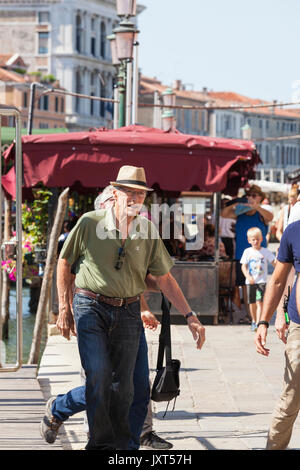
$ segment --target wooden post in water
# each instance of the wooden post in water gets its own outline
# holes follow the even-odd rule
[[[60,195],[58,199],[58,205],[50,237],[44,274],[41,289],[34,330],[30,354],[28,361],[28,364],[37,364],[39,356],[43,329],[47,315],[48,303],[51,290],[54,267],[56,263],[58,240],[61,230],[67,205],[69,188],[66,188]]]

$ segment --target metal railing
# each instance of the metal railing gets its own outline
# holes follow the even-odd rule
[[[16,363],[12,366],[7,367],[3,366],[1,358],[1,347],[0,350],[0,372],[16,372],[22,365],[23,340],[22,327],[22,152],[21,129],[21,116],[19,110],[12,108],[0,108],[0,154],[2,158],[1,126],[3,117],[14,117],[16,137],[15,140],[15,162],[16,184],[16,236],[14,241],[3,241],[2,221],[4,216],[3,211],[3,195],[2,184],[0,188],[0,251],[0,308],[2,305],[2,260],[9,248],[13,247],[15,252],[16,264],[16,319],[17,323],[16,332],[16,344],[17,348],[16,355]],[[0,310],[0,341],[2,341],[2,314]],[[2,180],[2,160],[0,166],[0,183]]]

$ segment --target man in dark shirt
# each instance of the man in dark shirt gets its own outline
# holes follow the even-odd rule
[[[296,418],[300,409],[300,318],[299,314],[300,300],[300,284],[296,281],[293,286],[288,306],[288,315],[287,324],[289,321],[288,334],[287,338],[280,337],[286,344],[285,357],[286,359],[283,391],[275,408],[273,414],[268,436],[267,445],[267,450],[285,450],[289,443]],[[280,301],[290,270],[294,266],[297,276],[300,271],[300,220],[289,225],[285,230],[282,237],[278,253],[276,265],[271,279],[268,283],[264,299],[263,308],[255,339],[256,348],[257,352],[268,357],[270,349],[266,348],[267,329],[270,321]]]

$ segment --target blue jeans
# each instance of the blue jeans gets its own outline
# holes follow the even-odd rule
[[[86,449],[97,450],[127,449],[131,438],[129,422],[129,411],[133,398],[133,376],[142,328],[142,322],[140,316],[140,303],[136,302],[122,307],[114,307],[81,294],[75,294],[73,304],[74,315],[76,324],[79,353],[86,377],[86,388],[85,393],[86,407],[90,436]],[[78,402],[83,404],[83,398]]]
[[[146,340],[140,317],[140,310],[139,303],[130,304],[126,307],[113,307],[80,294],[76,294],[74,298],[74,313],[77,330],[79,351],[82,363],[86,376],[86,386],[77,387],[63,395],[59,395],[52,406],[52,413],[59,419],[64,421],[74,414],[86,409],[87,413],[90,433],[90,439],[87,445],[86,449],[138,449],[140,435],[146,415],[150,392],[149,387],[149,372]],[[130,408],[133,397],[133,375],[134,377],[134,402]],[[128,418],[129,407],[131,412]],[[130,429],[128,419],[130,419]]]
[[[132,404],[130,408],[129,418],[131,433],[131,439],[128,446],[128,450],[135,450],[139,449],[140,443],[140,438],[147,413],[147,407],[149,403],[150,395],[149,375],[148,356],[148,349],[144,329],[142,329],[136,361],[133,379],[134,391],[134,396]],[[52,406],[52,414],[61,421],[64,421],[75,414],[86,410],[86,387],[82,385],[71,390],[67,393],[58,395]]]

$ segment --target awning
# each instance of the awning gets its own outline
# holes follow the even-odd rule
[[[194,189],[211,192],[224,191],[228,194],[236,194],[239,187],[245,186],[249,178],[254,178],[254,168],[260,161],[253,143],[249,141],[217,138],[166,132],[159,129],[148,128],[143,126],[130,126],[115,130],[100,129],[95,131],[50,135],[34,135],[22,137],[22,142],[24,177],[24,188],[30,188],[41,182],[48,187],[71,187],[78,183],[85,188],[103,188],[116,178],[120,166],[125,165],[143,166],[146,172],[148,185],[159,188],[164,191],[187,191]],[[14,198],[13,177],[14,168],[2,178],[2,186]],[[14,158],[14,144],[5,153],[5,159]]]

